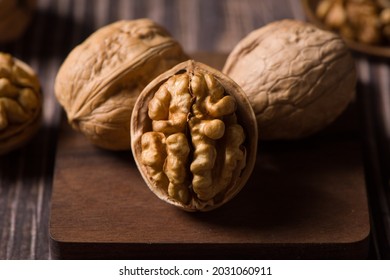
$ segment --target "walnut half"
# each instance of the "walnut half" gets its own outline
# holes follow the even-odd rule
[[[198,62],[190,60],[180,64],[161,75],[150,83],[140,95],[134,108],[131,120],[132,151],[138,167],[149,188],[160,198],[187,211],[207,211],[220,206],[231,199],[239,192],[246,182],[253,169],[256,156],[257,142],[257,128],[254,113],[244,93],[232,80],[218,71]]]

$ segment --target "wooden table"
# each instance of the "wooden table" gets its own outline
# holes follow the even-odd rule
[[[272,21],[284,18],[305,19],[299,0],[282,1],[268,0],[241,0],[211,1],[207,0],[187,1],[173,0],[169,1],[141,0],[96,1],[80,0],[41,0],[35,18],[25,35],[17,42],[0,45],[0,51],[8,52],[30,64],[37,72],[43,85],[44,97],[44,124],[39,133],[27,146],[0,158],[0,259],[51,259],[50,246],[49,225],[53,184],[58,182],[55,166],[59,156],[64,154],[58,149],[69,143],[63,140],[64,133],[73,133],[61,126],[63,118],[62,111],[54,97],[53,86],[56,73],[63,60],[70,50],[98,28],[116,20],[149,17],[166,27],[181,44],[188,53],[228,53],[240,39],[252,30]],[[362,152],[364,161],[368,199],[370,203],[371,227],[369,258],[389,258],[390,251],[389,246],[390,233],[389,218],[389,191],[387,170],[389,166],[389,129],[388,125],[390,100],[389,67],[387,61],[363,56],[355,54],[356,64],[360,75],[357,99],[355,105],[360,127],[357,134],[358,143],[355,152]],[[319,247],[306,250],[302,257],[322,258],[317,253]],[[54,257],[61,256],[61,251],[54,251]],[[79,145],[84,145],[84,141],[77,137]],[[363,213],[362,218],[366,219],[368,214]],[[366,225],[366,220],[357,222]],[[333,258],[342,255],[330,254]],[[238,200],[232,204],[243,203]],[[94,254],[85,256],[93,258]],[[354,256],[346,254],[346,258]],[[266,254],[260,257],[267,258]]]

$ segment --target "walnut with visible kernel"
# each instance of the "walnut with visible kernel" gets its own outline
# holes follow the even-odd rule
[[[161,199],[188,211],[207,211],[219,207],[235,196],[245,184],[254,167],[257,145],[257,128],[252,108],[241,89],[229,78],[218,71],[203,64],[189,60],[178,65],[158,77],[149,84],[140,95],[135,105],[131,120],[131,138],[133,154],[139,170],[150,189]]]
[[[8,54],[0,53],[0,155],[11,151],[23,145],[35,134],[39,127],[41,122],[41,110],[42,106],[41,89],[39,81],[33,70],[26,64]]]

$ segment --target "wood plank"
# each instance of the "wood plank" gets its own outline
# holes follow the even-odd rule
[[[65,259],[168,259],[210,259],[214,258],[227,259],[247,258],[268,259],[348,259],[367,258],[370,228],[360,143],[356,129],[356,109],[352,107],[332,126],[314,137],[302,141],[260,142],[258,157],[254,173],[241,193],[233,200],[219,209],[206,213],[186,213],[158,199],[147,187],[140,176],[130,152],[112,152],[99,149],[87,142],[82,135],[71,130],[67,124],[63,126],[57,153],[53,187],[50,228],[52,258]],[[197,59],[218,68],[224,63],[224,55],[197,54]]]

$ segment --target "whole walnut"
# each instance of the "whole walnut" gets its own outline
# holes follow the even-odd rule
[[[82,43],[73,49],[63,63],[58,72],[55,83],[55,93],[58,100],[65,110],[69,122],[73,128],[80,131],[94,144],[100,147],[112,150],[130,150],[130,116],[137,97],[142,90],[153,78],[187,58],[180,45],[170,36],[166,30],[151,20],[147,19],[137,19],[139,20],[119,21],[101,28],[94,33]]]
[[[0,42],[7,42],[15,40],[19,38],[24,32],[28,26],[31,20],[33,15],[36,8],[36,0],[0,0]]]
[[[25,63],[7,54],[0,52],[0,155],[7,153],[25,144],[37,131],[41,123],[41,116],[42,102],[40,82],[32,69]]]
[[[354,61],[342,39],[336,34],[322,30],[310,24],[294,20],[288,19],[274,22],[252,32],[238,44],[230,54],[223,69],[224,72],[239,84],[247,95],[255,112],[259,129],[259,139],[295,139],[308,136],[324,128],[341,114],[354,97],[356,81],[356,73]]]
[[[244,186],[254,167],[257,145],[257,126],[253,111],[245,95],[238,85],[221,72],[201,63],[190,60],[178,65],[157,77],[140,94],[133,111],[131,121],[132,152],[138,168],[149,188],[161,199],[184,210],[191,211],[207,211],[217,208],[233,198]]]

